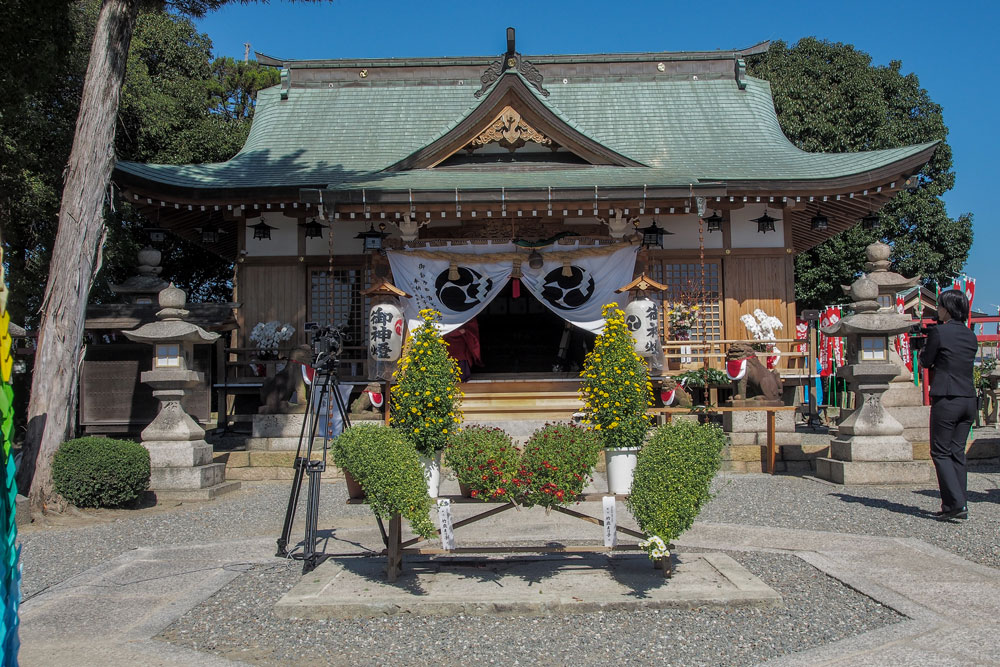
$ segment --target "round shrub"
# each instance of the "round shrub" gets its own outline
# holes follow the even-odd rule
[[[594,431],[569,424],[547,424],[533,434],[525,445],[522,457],[522,465],[518,478],[522,483],[519,487],[522,493],[521,505],[529,506],[538,505],[546,507],[573,503],[590,479],[592,470],[598,459],[601,449],[601,440]]]
[[[627,506],[643,531],[650,536],[657,536],[668,543],[690,527],[704,503],[710,499],[710,482],[717,472],[721,462],[720,452],[725,443],[725,433],[716,425],[679,421],[658,427],[639,453],[630,496],[626,501]]]
[[[417,452],[412,444],[400,430],[377,424],[358,424],[349,428],[332,441],[331,454],[336,464],[350,473],[365,491],[367,504],[377,516],[387,520],[397,513],[409,521],[413,531],[426,538],[433,538],[437,531],[429,517],[432,502],[427,493],[427,485]]]
[[[471,497],[486,500],[496,499],[515,500],[522,482],[519,478],[520,455],[509,435],[501,429],[474,425],[465,428],[451,437],[446,452],[446,461],[454,472],[459,482],[469,488]]]
[[[64,442],[54,456],[52,473],[55,490],[69,502],[79,507],[118,507],[132,503],[147,489],[150,477],[150,453],[139,443],[102,437],[85,437]]]

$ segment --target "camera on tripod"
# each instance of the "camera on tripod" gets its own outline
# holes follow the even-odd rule
[[[313,361],[312,366],[318,371],[328,373],[335,373],[338,366],[344,343],[348,338],[346,332],[347,324],[339,326],[333,326],[329,325],[319,328],[314,331],[312,343],[313,353]]]

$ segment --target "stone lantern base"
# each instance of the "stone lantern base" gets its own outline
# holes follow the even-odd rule
[[[187,441],[154,441],[141,442],[150,453],[151,467],[150,489],[154,492],[158,500],[209,500],[240,488],[240,481],[225,481],[225,463],[212,463],[212,446],[203,440]]]
[[[880,461],[848,461],[829,458],[818,458],[817,463],[817,477],[835,483],[848,485],[895,484],[923,484],[932,482],[935,477],[934,469],[929,461],[902,461],[898,460]],[[900,436],[907,448],[911,445]]]

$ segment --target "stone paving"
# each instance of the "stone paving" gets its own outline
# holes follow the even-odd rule
[[[949,551],[915,538],[705,521],[697,523],[677,541],[678,552],[778,553],[793,557],[904,616],[905,620],[819,647],[777,658],[775,664],[826,664],[849,665],[888,664],[1000,664],[1000,570],[968,561]],[[254,567],[280,565],[286,561],[274,557],[274,536],[137,547],[37,592],[22,605],[21,664],[28,665],[191,665],[238,664],[219,656],[153,638]],[[371,553],[369,545],[380,541],[371,522],[351,520],[330,541],[331,550],[343,554]],[[548,531],[544,514],[521,513],[516,526],[526,540]],[[807,482],[761,477],[758,487],[791,485],[812,492]],[[987,510],[993,512],[993,493],[987,492],[970,521],[987,520]],[[483,578],[484,585],[495,587],[506,579]],[[878,507],[849,507],[874,515]],[[86,530],[75,531],[83,539]]]

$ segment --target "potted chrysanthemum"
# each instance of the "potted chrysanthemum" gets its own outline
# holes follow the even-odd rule
[[[390,391],[390,426],[404,432],[416,448],[424,465],[430,496],[436,498],[440,481],[440,453],[446,446],[450,436],[459,429],[462,419],[460,408],[462,395],[458,387],[460,376],[458,364],[448,353],[447,346],[435,325],[441,314],[432,309],[420,310],[421,324],[413,330],[393,378],[395,382]]]
[[[623,311],[614,304],[608,304],[601,310],[606,323],[604,329],[596,340],[594,348],[586,357],[581,375],[582,380],[581,396],[588,414],[587,421],[600,435],[606,457],[609,492],[617,494],[629,493],[638,451],[646,435],[649,425],[647,410],[652,404],[652,389],[646,364],[634,351],[632,338],[627,328]]]

